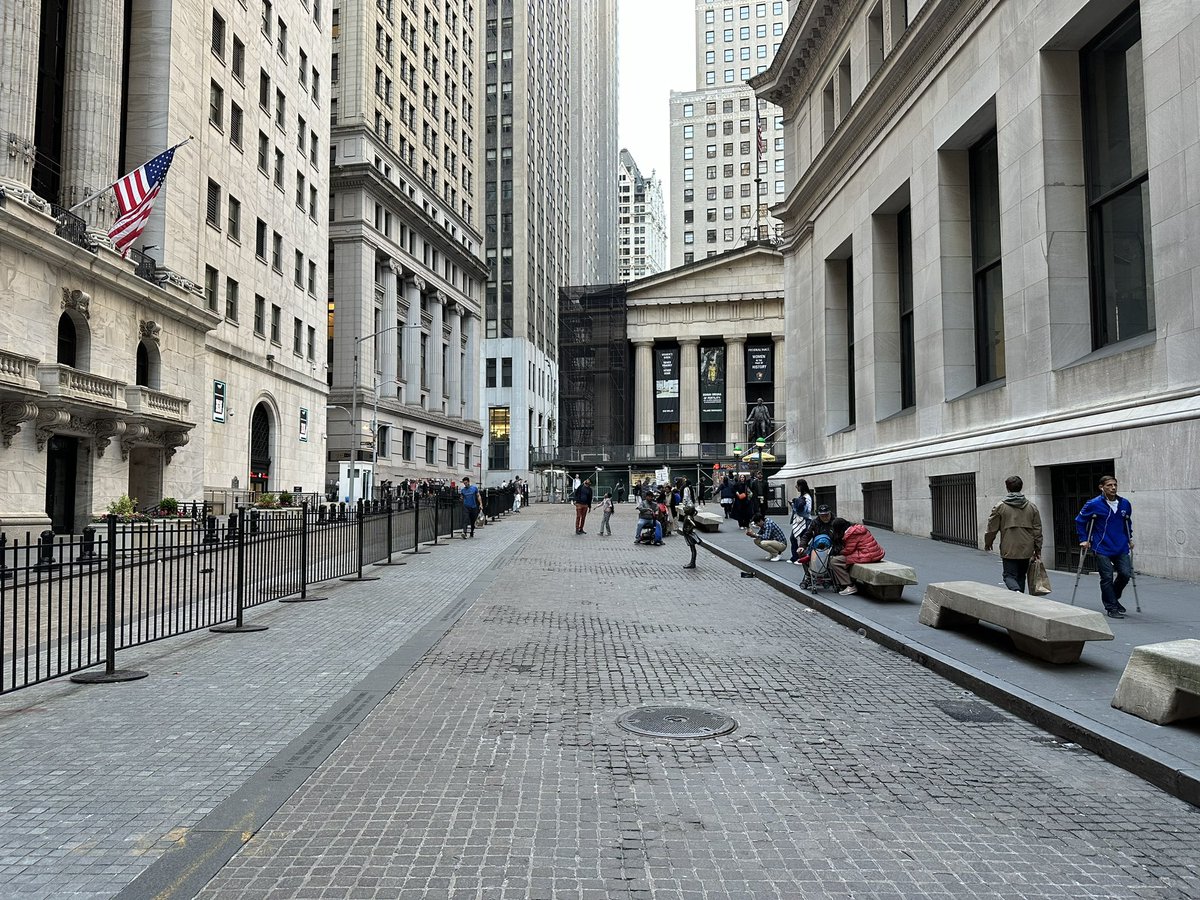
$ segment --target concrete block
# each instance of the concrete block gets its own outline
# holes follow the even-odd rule
[[[1122,675],[1112,702],[1113,707],[1160,725],[1200,716],[1200,639],[1184,639],[1136,647]]]
[[[724,521],[724,516],[705,511],[698,511],[694,517],[697,529],[703,532],[712,533],[718,532],[720,524]]]
[[[1078,662],[1085,640],[1113,640],[1114,636],[1102,614],[1044,598],[1029,596],[998,587],[969,581],[932,583],[927,587],[919,617],[920,623],[938,628],[958,623],[987,622],[1006,629],[1015,646],[1021,651],[1053,663]]]
[[[850,576],[868,596],[883,600],[892,600],[901,599],[904,586],[917,583],[915,568],[897,562],[884,560],[874,563],[852,565],[849,570]]]

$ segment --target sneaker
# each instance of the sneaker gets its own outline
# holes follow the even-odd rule
[[[1118,602],[1115,607],[1117,611],[1123,614],[1127,613],[1129,611],[1125,607]]]
[[[844,596],[852,595],[856,595],[858,591],[856,587],[852,585],[850,585],[838,591],[838,594]]]
[[[1122,619],[1126,618],[1125,613],[1115,608],[1107,611],[1106,614],[1109,618],[1118,619]]]
[[[775,562],[783,560],[783,556],[784,555],[780,554],[771,558],[769,561]]]

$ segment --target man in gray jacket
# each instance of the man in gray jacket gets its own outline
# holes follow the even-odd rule
[[[1026,578],[1031,560],[1040,556],[1043,538],[1039,509],[1021,493],[1023,482],[1020,477],[1015,475],[1006,479],[1005,484],[1009,494],[992,509],[986,527],[985,550],[991,552],[996,534],[1000,535],[1000,553],[1002,560],[1003,580],[1010,591],[1024,592],[1026,588]]]

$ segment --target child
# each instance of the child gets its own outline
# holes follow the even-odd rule
[[[601,536],[612,534],[610,522],[610,518],[614,510],[614,504],[611,496],[611,492],[606,492],[603,499],[601,508],[602,514],[602,521],[599,534]]]

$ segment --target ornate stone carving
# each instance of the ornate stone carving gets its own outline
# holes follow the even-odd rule
[[[187,444],[191,438],[187,431],[170,431],[161,434],[161,441],[165,450],[165,462],[170,463],[177,449]]]
[[[83,291],[74,289],[62,288],[62,292],[61,309],[74,309],[86,318],[90,318],[90,304],[91,298],[89,294]]]
[[[418,292],[424,292],[427,287],[427,283],[423,278],[414,275],[409,278],[410,283],[415,287]]]
[[[150,431],[147,426],[140,424],[131,424],[126,426],[124,434],[120,442],[122,460],[127,462],[130,451],[134,446],[147,443],[150,439]]]
[[[0,437],[5,448],[9,448],[13,437],[19,432],[22,423],[35,419],[40,412],[36,404],[20,402],[7,402],[0,404]]]
[[[148,339],[152,341],[157,345],[160,340],[161,327],[154,320],[141,320],[139,324],[139,337],[143,339]]]
[[[403,277],[404,271],[403,266],[396,260],[389,258],[385,264],[386,269],[395,275]]]
[[[126,430],[126,425],[124,421],[115,419],[100,419],[91,423],[87,428],[93,439],[96,454],[98,458],[103,458],[104,453],[112,439],[120,437]]]
[[[69,412],[63,409],[47,408],[42,407],[38,411],[35,422],[35,436],[37,444],[37,450],[40,452],[45,450],[46,444],[55,432],[71,424],[72,418]]]

